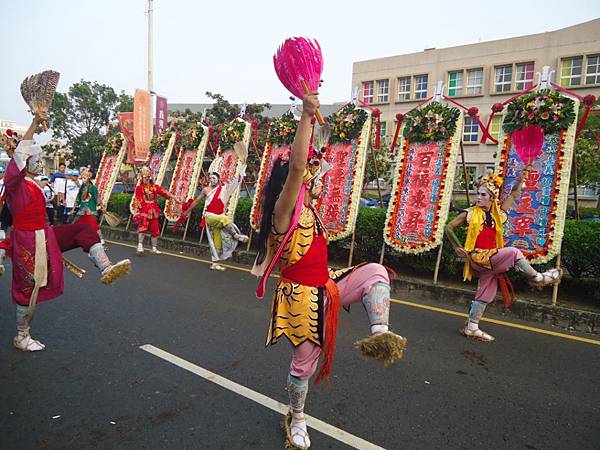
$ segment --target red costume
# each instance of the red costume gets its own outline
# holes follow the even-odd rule
[[[151,237],[156,237],[160,234],[158,218],[161,216],[162,212],[158,203],[158,196],[168,198],[168,192],[160,186],[152,183],[145,184],[141,183],[136,187],[135,194],[135,204],[138,212],[134,215],[134,220],[138,226],[138,233],[146,233],[150,230]]]

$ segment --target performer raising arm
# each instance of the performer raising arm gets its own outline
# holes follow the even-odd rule
[[[45,199],[42,189],[32,178],[42,173],[44,166],[40,156],[42,151],[40,146],[34,144],[32,140],[34,132],[41,119],[36,115],[24,137],[17,147],[13,157],[8,166],[5,179],[5,187],[13,218],[13,225],[10,241],[6,240],[0,246],[12,254],[12,301],[17,304],[17,325],[18,333],[13,342],[16,348],[23,351],[36,351],[43,350],[45,345],[29,336],[30,324],[37,301],[41,302],[61,296],[64,288],[62,252],[80,247],[86,252],[100,271],[102,283],[111,283],[129,272],[131,264],[127,259],[113,265],[107,256],[96,232],[88,223],[81,223],[51,227],[46,222]]]
[[[224,271],[224,267],[217,262],[230,258],[239,242],[248,242],[248,236],[242,234],[230,217],[224,212],[230,197],[240,185],[245,175],[246,161],[245,156],[242,160],[242,165],[239,176],[234,177],[225,184],[220,184],[220,174],[212,171],[209,175],[209,183],[183,213],[184,216],[199,204],[200,200],[205,199],[204,208],[200,225],[206,228],[209,246],[211,251],[212,264],[210,269]],[[245,145],[238,141],[235,145],[237,155],[247,155],[247,149],[239,149]]]
[[[371,327],[371,335],[355,344],[366,355],[374,358],[387,365],[400,358],[407,340],[389,331],[390,284],[387,270],[379,264],[367,264],[337,271],[328,269],[326,231],[311,203],[321,195],[322,186],[321,177],[328,164],[312,154],[308,164],[311,129],[311,120],[319,106],[317,94],[311,93],[304,96],[303,110],[294,141],[289,162],[275,161],[271,176],[265,188],[263,215],[259,237],[258,254],[252,273],[262,276],[256,296],[263,298],[266,278],[278,262],[281,276],[273,298],[271,318],[266,345],[273,345],[284,335],[292,344],[292,359],[287,380],[290,410],[284,423],[287,442],[292,448],[305,449],[311,446],[303,412],[308,389],[308,381],[316,371],[319,357],[323,353],[323,361],[316,381],[329,380],[333,363],[339,307],[361,302],[366,310]]]
[[[528,262],[520,250],[514,247],[504,247],[503,225],[507,220],[507,213],[521,195],[522,182],[527,168],[517,178],[510,194],[500,206],[499,195],[503,180],[498,176],[490,172],[481,178],[477,186],[477,204],[467,209],[446,225],[445,232],[457,255],[466,259],[463,275],[465,280],[471,280],[473,271],[479,276],[478,288],[471,306],[467,322],[461,333],[467,337],[488,342],[494,341],[495,338],[479,328],[478,324],[488,304],[495,300],[499,282],[503,284],[507,283],[504,273],[513,268],[524,273],[534,286],[544,286],[560,282],[561,272],[555,268],[543,273],[537,272]],[[453,230],[456,226],[468,225],[465,245],[461,245]]]

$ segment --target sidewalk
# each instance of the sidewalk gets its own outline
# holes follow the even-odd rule
[[[600,313],[550,305],[527,300],[518,299],[509,309],[503,309],[498,303],[494,303],[488,307],[491,312],[497,315],[546,324],[569,331],[576,331],[595,334],[600,334]],[[416,303],[445,305],[466,312],[474,294],[474,289],[460,288],[441,283],[434,285],[431,281],[405,277],[399,273],[399,278],[391,283],[394,296]],[[209,248],[204,244],[167,237],[163,237],[158,239],[160,248],[173,253],[180,253],[191,256],[210,258]],[[105,239],[133,243],[137,243],[137,232],[103,226],[102,231]],[[240,245],[232,258],[231,262],[249,266],[253,265],[255,253],[246,251],[244,245]]]

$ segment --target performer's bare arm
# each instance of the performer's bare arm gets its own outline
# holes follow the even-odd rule
[[[456,217],[450,222],[446,225],[445,229],[445,233],[454,249],[457,256],[462,257],[468,257],[468,253],[463,247],[454,232],[454,228],[464,225],[466,222],[467,212],[463,211]]]
[[[203,189],[200,194],[200,195],[197,196],[190,205],[187,211],[192,211],[206,196],[207,195],[205,191],[206,189],[207,188],[203,188]]]
[[[522,189],[522,185],[523,181],[529,170],[529,166],[526,166],[516,179],[513,186],[510,194],[502,204],[501,207],[507,213],[513,206],[515,202],[520,198]]]
[[[274,224],[276,229],[282,231],[288,229],[294,210],[296,202],[298,196],[303,182],[303,178],[306,167],[310,141],[311,127],[311,121],[315,113],[319,106],[319,101],[316,92],[312,92],[305,95],[303,101],[303,110],[292,147],[289,164],[288,176],[278,200],[275,205],[274,212]]]

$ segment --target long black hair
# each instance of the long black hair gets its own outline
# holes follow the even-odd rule
[[[263,200],[262,216],[260,230],[258,240],[258,246],[257,263],[261,264],[264,260],[267,254],[268,239],[272,229],[273,213],[276,202],[282,190],[288,175],[289,169],[289,163],[278,158],[274,163],[270,178],[266,185]]]

